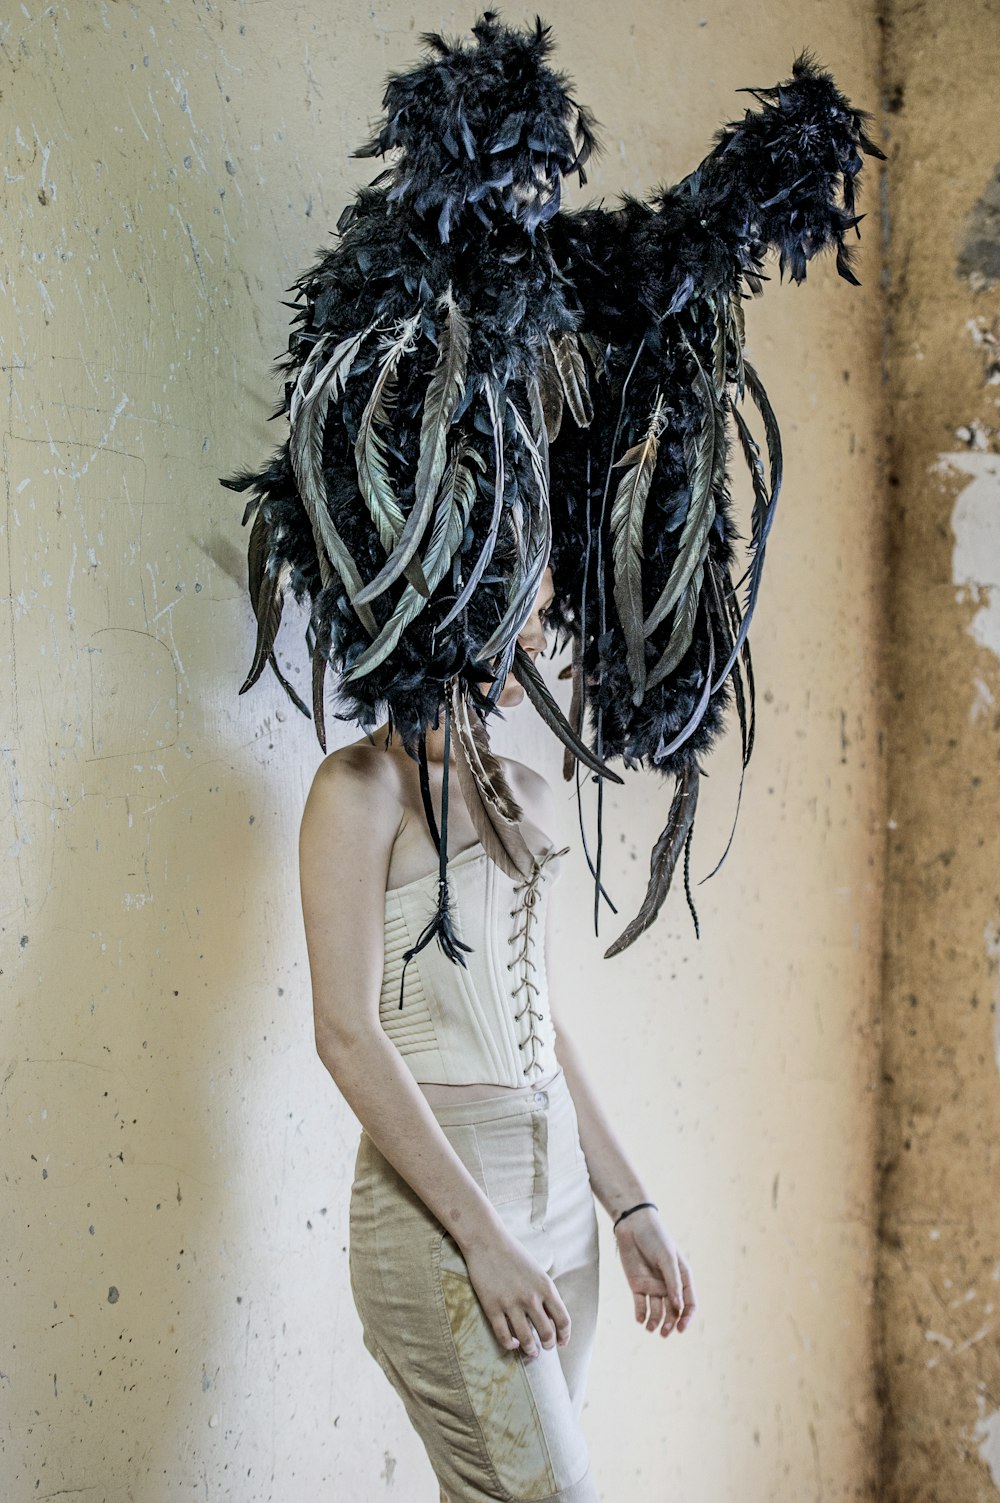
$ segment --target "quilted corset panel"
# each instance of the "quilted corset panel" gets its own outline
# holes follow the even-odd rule
[[[450,911],[458,937],[473,948],[464,966],[451,962],[434,939],[412,958],[406,971],[403,1007],[399,1006],[403,957],[433,915],[437,894],[436,872],[386,893],[384,977],[380,1001],[381,1025],[418,1081],[461,1084],[486,1082],[520,1087],[557,1069],[554,1031],[549,1012],[544,947],[548,889],[570,847],[550,848],[536,857],[529,878],[510,878],[476,845],[449,862]]]

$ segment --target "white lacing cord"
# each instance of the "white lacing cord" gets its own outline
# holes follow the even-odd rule
[[[516,907],[510,910],[510,917],[524,913],[524,927],[516,928],[509,938],[510,945],[522,940],[520,954],[507,964],[508,971],[520,964],[523,969],[521,980],[511,993],[513,997],[523,990],[527,993],[524,1007],[513,1015],[516,1022],[528,1015],[528,1033],[519,1043],[519,1049],[531,1048],[531,1057],[521,1072],[525,1075],[543,1068],[536,1055],[542,1040],[535,1030],[535,1021],[544,1021],[544,1014],[534,1004],[540,988],[527,971],[535,969],[536,961],[527,951],[535,942],[535,935],[531,931],[540,894],[539,881],[545,873],[544,868],[550,858],[567,854],[569,846],[557,851],[552,847],[540,858],[535,858],[531,877],[522,883],[515,884],[514,891],[524,894]]]

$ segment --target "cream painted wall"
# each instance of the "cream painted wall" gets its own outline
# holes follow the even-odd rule
[[[296,873],[297,820],[320,751],[271,679],[238,698],[253,643],[238,499],[216,480],[279,442],[271,362],[285,348],[287,287],[327,240],[343,202],[375,169],[348,158],[377,113],[385,72],[414,58],[419,30],[466,28],[472,9],[326,3],[155,3],[12,5],[0,25],[5,178],[0,294],[6,579],[0,584],[4,1004],[0,1105],[5,1132],[1,1495],[13,1503],[60,1495],[145,1503],[190,1496],[238,1503],[437,1498],[430,1471],[398,1401],[363,1348],[347,1280],[347,1200],[359,1127],[315,1055]],[[724,868],[698,892],[700,942],[678,892],[654,929],[621,958],[601,959],[615,925],[589,934],[590,888],[558,755],[524,708],[496,732],[496,746],[538,764],[565,798],[562,834],[570,841],[553,979],[614,1119],[694,1268],[700,1308],[692,1329],[663,1343],[638,1330],[602,1213],[603,1313],[585,1423],[607,1503],[744,1503],[873,1497],[873,1181],[883,764],[877,697],[882,481],[878,194],[868,166],[859,291],[820,262],[802,288],[774,283],[747,313],[749,347],[782,420],[787,472],[753,636],[760,720],[735,841]],[[679,178],[708,150],[713,130],[751,102],[737,87],[774,82],[808,44],[856,102],[878,108],[876,19],[867,5],[555,2],[546,6],[564,65],[603,123],[608,149],[585,192],[595,198]],[[634,910],[671,789],[648,778],[607,794],[605,873],[623,919]],[[732,746],[710,764],[692,870],[701,877],[724,849],[735,804],[738,766]],[[288,620],[282,654],[302,665],[301,621]]]

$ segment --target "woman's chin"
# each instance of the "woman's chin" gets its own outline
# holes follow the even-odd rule
[[[525,692],[521,682],[515,679],[509,678],[496,702],[500,708],[511,708],[521,703],[524,698]]]

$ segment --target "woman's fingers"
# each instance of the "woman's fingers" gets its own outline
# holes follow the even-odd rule
[[[538,1295],[532,1301],[527,1310],[528,1316],[538,1334],[538,1338],[544,1348],[548,1349],[554,1346],[556,1342],[556,1329],[542,1301],[542,1296]]]
[[[553,1289],[552,1294],[546,1296],[545,1307],[555,1326],[557,1342],[561,1347],[569,1343],[571,1332],[571,1319],[568,1311],[557,1290]]]
[[[525,1356],[534,1356],[537,1350],[535,1331],[524,1309],[515,1308],[507,1311],[507,1320],[516,1338],[521,1351]]]
[[[670,1301],[673,1306],[673,1314],[675,1318],[680,1315],[684,1307],[684,1299],[682,1279],[677,1251],[672,1247],[667,1265],[663,1270]]]
[[[506,1314],[501,1310],[487,1317],[492,1330],[500,1346],[506,1350],[515,1350],[518,1344],[517,1339],[511,1330],[509,1326]]]
[[[689,1266],[670,1238],[662,1235],[643,1235],[647,1229],[636,1229],[630,1234],[624,1234],[618,1247],[633,1295],[635,1320],[665,1338],[673,1329],[684,1330],[690,1324],[695,1308],[694,1288]]]
[[[498,1342],[505,1350],[512,1351],[520,1350],[527,1356],[534,1356],[537,1351],[535,1329],[525,1311],[513,1310],[509,1312],[502,1312],[488,1321]]]
[[[684,1307],[683,1311],[677,1323],[677,1330],[685,1330],[693,1317],[696,1306],[696,1300],[690,1268],[682,1254],[678,1253],[678,1260],[680,1268]]]

